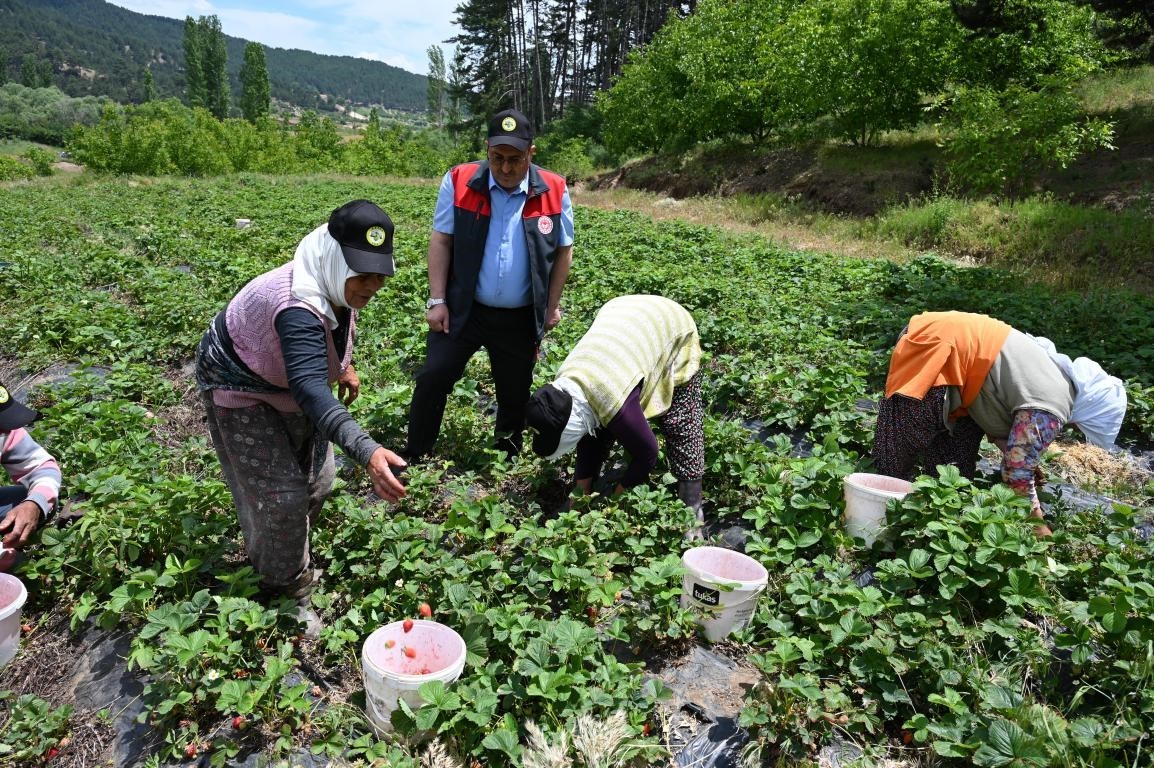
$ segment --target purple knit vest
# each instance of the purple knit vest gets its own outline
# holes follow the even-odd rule
[[[274,325],[275,319],[282,310],[295,307],[304,308],[318,317],[326,329],[329,381],[335,384],[341,372],[351,363],[353,350],[351,340],[342,359],[338,359],[329,321],[313,307],[291,295],[293,261],[288,263],[261,275],[246,284],[227,306],[225,315],[228,332],[237,355],[256,374],[273,385],[288,389],[288,381],[280,341]],[[214,389],[214,402],[221,407],[237,408],[266,403],[282,412],[300,412],[300,408],[290,394],[258,394]],[[350,339],[355,338],[356,310],[351,310]]]

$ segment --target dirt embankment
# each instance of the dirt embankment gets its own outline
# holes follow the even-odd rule
[[[693,151],[678,157],[657,156],[641,159],[587,181],[588,189],[599,190],[623,188],[643,190],[673,198],[771,193],[816,212],[855,217],[874,216],[887,207],[923,197],[936,189],[948,189],[941,148],[929,140],[888,147],[823,146],[803,148],[777,148],[742,146]],[[1057,199],[1116,211],[1139,210],[1154,214],[1154,108],[1129,114],[1117,122],[1114,147],[1087,154],[1066,168],[1041,173],[1021,185],[1020,195],[1051,194]]]

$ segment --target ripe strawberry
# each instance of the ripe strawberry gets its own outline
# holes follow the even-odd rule
[[[384,646],[386,649],[390,649],[394,647],[395,645],[395,641],[391,639],[385,641]]]
[[[21,631],[26,634],[31,633],[33,629],[32,625],[28,623],[21,624]]]
[[[415,658],[417,654],[415,648],[409,647],[404,647],[403,650],[404,655],[409,658]]]
[[[421,617],[426,618],[430,618],[432,615],[432,610],[430,605],[426,602],[422,602],[418,608],[418,612]]]
[[[194,759],[197,755],[197,748],[195,744],[187,744],[184,750],[185,757],[188,759]]]
[[[59,749],[55,747],[50,747],[47,751],[45,755],[45,760],[51,760],[58,756],[59,752]]]
[[[651,733],[651,726],[648,721],[643,724],[642,733],[643,731],[643,736],[648,737]]]
[[[588,605],[585,612],[587,616],[591,622],[596,622],[598,615],[598,611],[597,607],[593,605]]]
[[[240,731],[245,729],[247,725],[247,722],[243,716],[238,715],[232,719],[232,725],[233,729]]]
[[[403,631],[407,633],[411,631],[413,627],[414,623],[411,618],[406,618],[403,622]]]
[[[908,730],[902,730],[902,742],[907,745],[911,743],[913,739],[913,735],[912,731]]]

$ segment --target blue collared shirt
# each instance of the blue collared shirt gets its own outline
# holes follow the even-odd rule
[[[527,306],[533,303],[527,242],[523,230],[522,215],[528,192],[528,173],[515,191],[509,193],[497,183],[490,172],[489,179],[491,218],[475,293],[475,300],[491,307],[512,308]],[[451,174],[447,172],[442,179],[434,216],[433,230],[448,235],[454,234],[454,198]],[[573,211],[567,188],[563,195],[559,245],[566,246],[573,244]]]

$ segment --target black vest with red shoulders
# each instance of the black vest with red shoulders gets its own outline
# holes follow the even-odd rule
[[[477,161],[456,166],[450,170],[454,193],[454,227],[446,299],[452,317],[451,335],[459,334],[467,321],[473,303],[491,217],[488,161]],[[522,227],[526,240],[537,337],[539,342],[544,334],[550,276],[560,241],[562,205],[566,184],[564,177],[530,163],[528,174],[528,192],[522,215]]]

